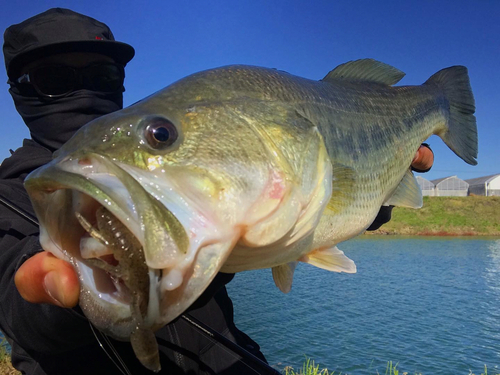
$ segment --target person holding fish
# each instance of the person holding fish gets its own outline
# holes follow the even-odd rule
[[[249,374],[258,373],[235,355],[201,335],[181,318],[157,330],[153,338],[151,331],[143,330],[142,320],[148,317],[147,297],[148,271],[124,274],[116,264],[117,250],[112,258],[103,256],[97,268],[105,270],[117,289],[129,289],[134,292],[129,294],[135,331],[126,335],[131,336],[132,344],[111,339],[94,332],[78,305],[88,294],[82,288],[74,265],[45,251],[39,245],[39,228],[0,205],[1,218],[0,267],[0,327],[11,343],[13,365],[27,374],[79,374],[150,373],[133,355],[143,353],[142,363],[154,371],[171,374]],[[0,166],[0,195],[31,214],[33,209],[23,186],[24,179],[32,171],[50,161],[57,150],[70,139],[75,132],[88,122],[122,108],[124,68],[134,55],[134,49],[129,45],[115,41],[110,29],[101,22],[69,10],[57,8],[49,10],[7,29],[3,49],[12,97],[16,108],[30,130],[31,137]],[[258,345],[234,326],[232,304],[224,287],[234,274],[218,273],[205,291],[188,309],[189,313],[265,362]],[[112,240],[108,237],[100,238],[107,222],[117,226],[121,225],[112,214],[99,207],[104,222],[90,223],[83,206],[73,220],[90,233],[81,240],[93,245],[82,245],[87,252],[103,250],[98,245]],[[429,170],[433,163],[433,153],[426,144],[417,149],[411,167],[418,171]],[[384,206],[369,230],[375,229],[390,219],[391,206]],[[146,359],[151,341],[158,341],[159,358]],[[107,350],[114,352],[114,357],[121,365],[116,365],[102,349],[100,341],[106,341]],[[141,246],[123,235],[121,239],[136,250]],[[139,255],[132,267],[145,263],[143,255]],[[99,307],[94,305],[86,314],[95,314]],[[175,284],[178,278],[174,273],[168,282]],[[81,200],[90,204],[94,204],[92,200]],[[81,159],[80,166],[87,162]]]
[[[134,55],[134,49],[127,44],[115,41],[110,29],[104,23],[63,8],[49,10],[7,29],[3,49],[12,97],[16,108],[30,130],[31,138],[9,158],[4,160],[0,168],[0,194],[31,213],[31,205],[22,184],[26,174],[51,160],[53,153],[87,122],[122,108],[124,68]],[[42,250],[38,238],[38,228],[0,205],[1,218],[0,269],[1,281],[0,328],[12,345],[12,362],[17,369],[28,374],[112,374],[121,372],[102,350],[88,322],[77,305],[80,295],[79,280],[71,264],[61,260]],[[228,354],[224,348],[203,336],[183,320],[178,320],[155,332],[158,340],[163,373],[174,374],[253,373],[236,355]],[[233,320],[232,304],[224,285],[234,277],[229,274],[219,274],[206,292],[191,307],[190,314],[265,361],[256,343],[235,327]],[[134,374],[151,373],[136,360],[130,344],[110,339],[110,344],[103,343],[107,351],[115,351],[128,370]],[[101,335],[98,340],[105,341]]]

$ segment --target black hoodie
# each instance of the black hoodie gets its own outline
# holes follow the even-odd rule
[[[0,328],[12,345],[12,361],[15,367],[24,373],[32,375],[79,374],[121,374],[117,368],[101,348],[80,308],[66,309],[46,304],[33,304],[26,301],[19,294],[14,283],[15,272],[26,259],[42,250],[38,240],[38,227],[0,204]],[[237,356],[205,336],[184,320],[178,319],[157,332],[163,374],[257,374]],[[264,360],[257,344],[235,327],[233,320],[233,307],[224,286],[234,276],[221,273],[189,311],[191,315]],[[22,182],[28,173],[51,160],[52,152],[32,140],[25,140],[22,147],[0,165],[0,195],[33,215],[31,204]],[[129,343],[111,340],[112,344],[132,374],[154,374],[142,366],[136,358]]]

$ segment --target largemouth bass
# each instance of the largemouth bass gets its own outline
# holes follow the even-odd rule
[[[56,153],[53,161],[30,174],[25,183],[41,225],[40,240],[43,248],[72,263],[79,274],[82,287],[80,305],[91,322],[102,331],[120,340],[130,340],[139,359],[150,369],[159,370],[160,366],[153,332],[177,317],[197,299],[219,271],[235,272],[270,267],[277,286],[284,292],[290,291],[294,270],[299,261],[337,272],[356,272],[355,264],[335,246],[361,233],[372,223],[382,205],[417,207],[422,205],[421,191],[409,167],[420,144],[432,134],[437,134],[460,157],[469,164],[476,164],[477,136],[474,101],[466,68],[457,66],[441,70],[419,86],[394,86],[405,74],[397,69],[369,58],[340,65],[320,81],[312,81],[272,69],[244,66],[229,66],[194,74],[125,109],[97,119],[84,127]]]

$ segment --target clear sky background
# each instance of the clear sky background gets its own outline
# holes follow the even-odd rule
[[[408,74],[399,84],[404,85],[419,85],[438,70],[454,65],[464,65],[468,67],[477,108],[476,112],[479,135],[479,154],[477,167],[469,166],[448,149],[440,139],[434,136],[429,140],[437,158],[433,169],[422,177],[433,179],[453,175],[465,179],[500,173],[500,0],[466,0],[373,1],[344,0],[316,1],[281,0],[221,1],[213,0],[75,1],[3,0],[0,15],[0,28],[3,32],[9,25],[20,22],[51,7],[65,7],[93,17],[109,25],[117,40],[131,44],[136,50],[136,56],[126,68],[125,105],[129,105],[183,77],[201,70],[231,64],[247,64],[275,68],[318,81],[339,64],[352,60],[370,57],[394,66]],[[10,155],[8,149],[16,149],[29,134],[15,107],[4,83],[0,93],[0,160]],[[0,77],[3,83],[7,77],[3,69]]]

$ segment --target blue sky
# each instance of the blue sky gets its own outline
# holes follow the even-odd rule
[[[500,0],[397,1],[359,1],[355,0],[305,1],[284,0],[220,1],[159,0],[141,1],[51,1],[19,0],[3,2],[0,14],[0,27],[2,31],[11,25],[52,7],[65,7],[93,17],[108,24],[118,40],[131,44],[136,50],[136,56],[127,67],[125,105],[129,105],[183,77],[198,71],[229,64],[247,64],[276,68],[311,79],[320,79],[336,66],[350,60],[371,57],[394,66],[408,74],[399,84],[406,85],[420,84],[439,69],[454,65],[464,65],[468,67],[476,102],[479,137],[479,154],[477,167],[469,166],[448,149],[440,139],[434,136],[429,140],[437,158],[433,169],[422,177],[432,179],[453,175],[464,179],[500,173],[500,38]],[[13,105],[6,85],[0,91],[1,130],[0,145],[0,159],[7,157],[9,148],[16,149],[29,134]],[[8,80],[3,69],[3,83]]]

